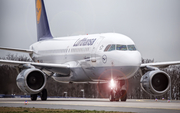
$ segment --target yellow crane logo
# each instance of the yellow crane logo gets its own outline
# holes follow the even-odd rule
[[[37,0],[36,3],[36,15],[37,19],[37,23],[38,25],[40,20],[42,7],[41,0]]]

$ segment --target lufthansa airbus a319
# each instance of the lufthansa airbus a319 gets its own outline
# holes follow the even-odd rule
[[[160,67],[166,67],[170,65],[175,65],[180,64],[180,61],[169,62],[153,63],[142,64],[141,61],[142,60],[140,52],[136,48],[134,42],[128,37],[124,35],[116,33],[104,33],[100,34],[84,35],[54,38],[51,34],[46,14],[46,12],[43,0],[36,0],[36,9],[37,31],[37,42],[31,45],[29,49],[20,49],[14,48],[0,47],[1,50],[8,50],[20,52],[29,53],[30,57],[32,58],[33,62],[12,61],[8,60],[0,60],[0,64],[16,66],[21,71],[18,75],[16,80],[19,88],[23,92],[31,95],[31,100],[36,100],[39,94],[42,100],[47,100],[47,91],[45,88],[47,77],[52,77],[56,81],[66,83],[100,83],[109,82],[111,86],[111,89],[109,97],[110,101],[126,101],[127,97],[126,80],[134,76],[135,73],[139,70],[142,76],[140,82],[143,90],[148,93],[152,95],[161,95],[167,92],[170,87],[171,80],[169,75],[165,72],[158,69]]]

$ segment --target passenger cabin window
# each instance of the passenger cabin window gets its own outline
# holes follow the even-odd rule
[[[134,45],[128,45],[128,50],[133,51],[137,50],[136,49]]]
[[[111,46],[108,51],[112,51],[115,50],[115,45],[114,44],[112,45]]]
[[[127,49],[126,45],[116,45],[116,50],[123,50],[123,51],[127,50]]]

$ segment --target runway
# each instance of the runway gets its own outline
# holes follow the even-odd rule
[[[0,106],[9,107],[29,107],[42,108],[61,109],[67,109],[86,110],[94,110],[103,111],[101,110],[108,111],[113,111],[130,112],[145,113],[143,112],[150,113],[154,112],[163,113],[167,113],[171,112],[176,113],[180,113],[180,101],[174,100],[169,103],[168,104],[167,100],[157,100],[159,101],[151,100],[146,100],[140,99],[142,100],[136,99],[129,99],[125,102],[111,102],[107,99],[101,99],[73,98],[48,98],[48,100],[46,101],[41,101],[39,97],[37,101],[32,101],[28,98],[0,98]],[[28,103],[26,106],[24,103],[27,99]]]

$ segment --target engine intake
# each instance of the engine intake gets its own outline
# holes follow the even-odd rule
[[[40,89],[43,85],[44,83],[44,76],[41,72],[37,71],[33,71],[31,72],[30,72],[26,79],[27,79],[27,84],[31,89],[36,90]]]
[[[158,70],[152,70],[154,71],[150,71],[144,74],[141,78],[141,86],[144,91],[150,94],[157,95],[161,95],[167,92],[170,87],[171,79],[170,81],[170,76],[166,73],[164,71]]]
[[[21,91],[22,91],[29,94],[36,94],[43,90],[44,86],[45,88],[46,82],[46,77],[44,73],[40,70],[35,68],[29,68],[31,69],[26,69],[20,72],[19,75],[18,75],[16,80],[17,84]]]

